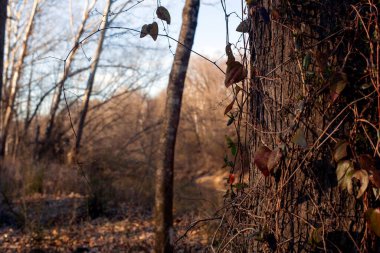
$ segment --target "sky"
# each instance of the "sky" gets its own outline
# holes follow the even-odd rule
[[[218,64],[224,64],[224,51],[226,43],[226,25],[224,13],[220,0],[201,0],[201,4],[199,12],[197,28],[193,47],[193,51],[205,56],[213,61],[217,61]],[[169,30],[169,35],[177,39],[178,37],[182,21],[182,9],[186,0],[178,0],[174,1],[166,0],[161,0],[161,5],[167,8],[170,12],[172,21]],[[241,34],[235,31],[242,19],[238,17],[238,14],[241,18],[241,7],[242,1],[236,0],[226,0],[226,9],[228,14],[231,13],[235,12],[237,15],[231,14],[229,20],[229,41],[233,43],[237,41]],[[162,83],[156,86],[152,89],[151,93],[154,94],[163,89],[167,83],[167,79],[164,79]],[[173,59],[172,55],[169,51],[165,58],[166,66],[170,66]],[[147,4],[151,5],[155,3],[156,1],[149,0]],[[175,48],[174,42],[171,47]],[[165,38],[158,38],[163,40]]]

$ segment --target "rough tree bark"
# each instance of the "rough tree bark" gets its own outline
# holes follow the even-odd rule
[[[104,9],[103,15],[104,19],[101,25],[100,30],[101,30],[97,48],[94,57],[94,59],[91,65],[89,77],[87,81],[87,85],[86,89],[83,103],[78,124],[77,133],[75,144],[71,153],[69,158],[69,162],[73,162],[79,153],[81,142],[85,125],[85,122],[88,110],[89,104],[94,82],[97,69],[99,61],[103,46],[104,39],[109,18],[109,13],[111,4],[111,0],[107,0],[106,5]]]
[[[21,77],[22,67],[24,63],[25,57],[27,56],[28,44],[30,38],[33,30],[33,25],[39,2],[39,0],[34,0],[33,7],[32,7],[30,16],[25,30],[25,34],[22,41],[19,57],[15,65],[13,70],[12,75],[10,82],[10,91],[4,116],[4,123],[0,138],[0,158],[5,156],[6,140],[7,142],[8,133],[12,119],[14,110],[14,105],[16,100],[17,94],[19,87],[19,82]]]
[[[180,118],[181,105],[185,79],[189,61],[195,33],[200,2],[199,0],[186,0],[182,15],[183,19],[179,40],[183,45],[178,44],[169,78],[166,101],[164,121],[162,127],[160,141],[160,154],[159,163],[156,171],[155,204],[155,249],[156,253],[169,252],[173,252],[173,196],[173,184],[174,154],[177,131]]]

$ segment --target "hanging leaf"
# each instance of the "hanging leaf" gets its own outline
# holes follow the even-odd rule
[[[267,147],[265,146],[260,146],[256,151],[254,154],[254,163],[257,167],[266,177],[269,176],[270,173],[268,169],[268,161],[272,151]]]
[[[149,33],[155,42],[158,36],[158,24],[155,22],[154,21],[151,25],[151,27],[149,31],[151,33]]]
[[[142,38],[146,36],[148,34],[152,37],[155,42],[158,36],[158,24],[155,22],[151,23],[153,24],[147,24],[143,25],[143,26],[140,33],[140,38]]]
[[[235,121],[235,117],[232,115],[228,115],[229,119],[227,123],[227,126],[229,126]]]
[[[270,22],[270,18],[267,10],[263,7],[262,6],[259,10],[259,12],[265,24],[268,24]]]
[[[353,194],[352,185],[352,179],[355,178],[359,180],[361,185],[359,189],[359,191],[356,197],[357,199],[361,197],[363,195],[367,188],[368,187],[369,179],[367,171],[363,170],[357,170],[353,172],[351,178],[348,182],[347,187],[348,192],[351,194]]]
[[[168,25],[171,23],[171,19],[169,11],[165,8],[165,7],[161,6],[157,8],[156,13],[157,17],[162,20],[166,21]]]
[[[225,115],[232,110],[233,106],[235,102],[235,97],[232,102],[228,105],[227,106],[225,109],[224,114]]]
[[[370,208],[366,211],[365,215],[367,220],[367,222],[372,231],[379,237],[380,237],[380,208],[372,209],[374,208]]]
[[[144,24],[141,30],[140,34],[140,38],[142,38],[149,34],[148,27],[148,25],[146,24]]]
[[[333,156],[335,162],[338,162],[344,158],[347,157],[347,152],[348,142],[346,141],[341,141],[337,143],[334,149]]]
[[[225,86],[228,87],[233,84],[244,80],[247,76],[247,71],[241,63],[237,61],[232,61],[234,62],[228,62],[227,64],[227,68],[225,80]]]
[[[338,184],[342,190],[347,189],[347,185],[352,183],[351,181],[351,177],[354,171],[353,163],[349,160],[343,160],[345,161],[341,161],[337,164],[337,168],[336,171]]]
[[[238,32],[246,33],[249,32],[250,24],[250,19],[245,19],[247,20],[244,20],[240,23],[236,29],[237,33]]]
[[[269,155],[267,164],[268,170],[271,173],[275,173],[274,168],[276,168],[279,164],[282,158],[282,152],[280,148],[276,148],[272,151],[271,151],[270,155]]]
[[[347,75],[344,73],[338,73],[334,75],[333,76],[332,80],[332,84],[330,87],[330,95],[332,99],[333,102],[337,99],[346,86],[347,84]]]
[[[303,148],[307,148],[308,145],[307,144],[306,139],[302,130],[300,129],[298,129],[294,135],[292,139],[292,142]]]

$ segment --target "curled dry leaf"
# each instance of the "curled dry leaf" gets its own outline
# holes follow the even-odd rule
[[[162,20],[166,21],[168,25],[171,23],[171,19],[169,11],[165,8],[165,7],[161,6],[157,8],[156,13],[157,17]]]
[[[238,32],[246,33],[249,32],[250,24],[250,19],[245,19],[247,20],[244,20],[240,23],[236,29],[237,33]]]
[[[228,87],[233,84],[244,80],[247,76],[247,71],[241,63],[237,61],[232,61],[234,62],[228,62],[227,64],[227,68],[225,80],[225,86]]]
[[[356,197],[357,199],[361,197],[367,189],[369,181],[369,177],[367,171],[365,170],[357,170],[353,172],[347,185],[347,189],[350,194],[352,194],[352,179],[355,178],[359,180],[360,182],[360,186],[359,191]]]
[[[151,25],[150,34],[154,41],[156,41],[156,40],[158,36],[158,24],[155,22],[154,21]]]
[[[267,147],[265,146],[260,146],[256,151],[254,154],[254,163],[257,167],[266,177],[269,176],[268,164],[268,160],[270,156],[272,151]]]
[[[307,144],[305,136],[302,130],[300,129],[298,129],[294,135],[292,139],[292,142],[303,148],[307,148],[308,145]]]
[[[347,189],[347,185],[350,184],[351,184],[351,178],[352,174],[354,171],[354,169],[352,161],[348,160],[343,160],[345,161],[340,161],[337,166],[336,172],[338,184],[342,190]]]
[[[348,142],[346,141],[341,141],[337,143],[334,149],[333,156],[335,162],[338,162],[344,158],[347,157],[347,152]]]
[[[380,237],[380,208],[372,209],[374,208],[369,208],[366,212],[365,214],[367,222],[372,231],[379,237]]]
[[[156,40],[158,36],[158,24],[155,22],[151,23],[153,24],[144,24],[141,30],[140,34],[140,38],[142,38],[146,36],[148,34],[154,39],[152,40]]]
[[[148,25],[146,24],[144,24],[141,30],[140,34],[140,38],[142,38],[149,34],[148,27]]]

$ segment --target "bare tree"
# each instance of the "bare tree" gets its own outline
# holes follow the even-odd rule
[[[156,170],[155,216],[155,236],[155,249],[156,253],[167,252],[173,252],[173,184],[174,154],[177,131],[179,123],[184,84],[195,33],[200,2],[199,0],[186,0],[182,15],[183,19],[179,40],[184,46],[178,45],[176,51],[169,78],[166,101],[165,113],[160,140],[161,152],[158,166]]]
[[[4,157],[5,153],[6,142],[8,135],[8,133],[13,115],[15,102],[16,101],[17,93],[19,89],[19,82],[21,77],[22,67],[24,63],[25,58],[27,54],[28,47],[28,43],[32,33],[33,29],[34,18],[35,18],[39,2],[39,0],[34,0],[33,6],[31,12],[28,22],[26,26],[24,37],[23,36],[19,57],[17,61],[13,67],[10,83],[7,105],[6,106],[4,118],[4,123],[2,131],[0,138],[0,157]]]
[[[77,134],[75,144],[72,151],[71,155],[75,158],[79,152],[80,148],[81,141],[84,129],[86,117],[88,111],[90,99],[94,83],[96,73],[98,66],[99,61],[103,46],[104,39],[108,22],[109,12],[111,4],[111,0],[107,0],[106,5],[104,9],[103,15],[104,19],[102,22],[100,29],[101,30],[97,48],[94,57],[93,61],[90,68],[90,73],[87,82],[87,87],[86,87],[84,99],[77,129]]]
[[[86,5],[83,11],[81,23],[75,36],[74,41],[76,44],[74,49],[66,60],[65,63],[64,73],[58,82],[56,89],[57,89],[53,97],[49,118],[45,132],[44,143],[40,151],[40,155],[44,152],[46,148],[48,148],[51,142],[51,137],[53,130],[56,118],[57,113],[61,100],[63,90],[65,82],[69,78],[71,66],[74,60],[77,50],[79,47],[78,41],[79,41],[85,30],[85,27],[88,20],[90,11],[97,1],[93,0],[90,5],[88,0],[87,0]]]

